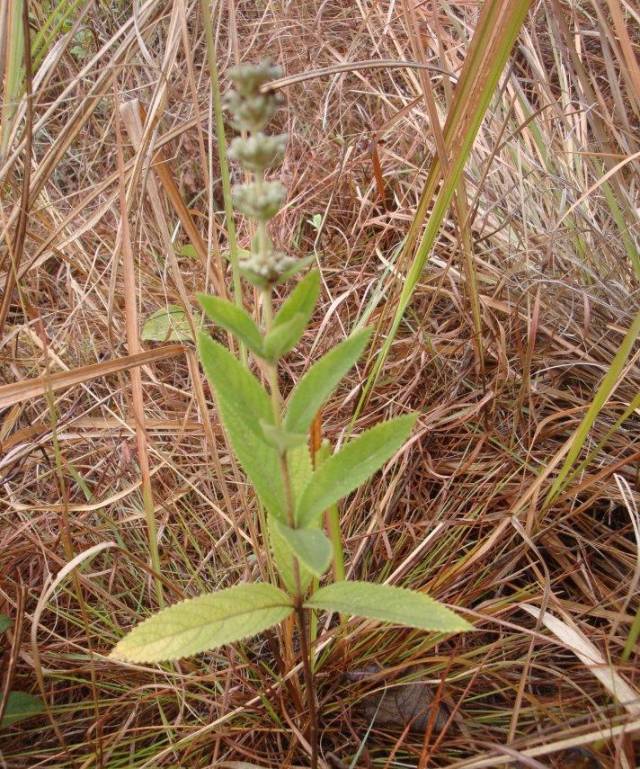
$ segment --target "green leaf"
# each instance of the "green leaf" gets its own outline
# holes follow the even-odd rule
[[[308,447],[306,443],[287,451],[287,457],[289,476],[295,502],[298,499],[302,491],[307,485],[313,473],[312,461]],[[274,525],[275,519],[270,515],[268,521],[271,546],[275,562],[279,573],[286,587],[292,594],[297,588],[294,576],[293,562],[294,560],[288,545]],[[299,563],[299,576],[301,589],[305,592],[314,577],[303,565]]]
[[[332,557],[332,547],[330,541],[320,529],[295,529],[275,520],[273,524],[291,552],[314,576],[320,578],[329,567]]]
[[[44,706],[42,700],[36,696],[24,692],[16,691],[11,691],[8,696],[4,714],[0,724],[0,728],[6,727],[23,720],[41,714],[44,710]]]
[[[283,454],[288,450],[307,443],[309,437],[305,434],[296,434],[287,432],[283,428],[261,421],[261,426],[266,442],[275,449],[279,454]]]
[[[294,497],[294,502],[298,500],[302,492],[308,484],[313,474],[313,467],[310,452],[307,443],[287,451],[288,466],[290,481]]]
[[[318,590],[305,604],[306,608],[321,609],[338,612],[430,631],[445,633],[468,631],[473,627],[465,620],[426,594],[394,586],[353,581],[335,582]]]
[[[309,369],[301,379],[290,396],[284,421],[285,429],[295,433],[307,432],[317,412],[329,398],[341,380],[354,365],[363,353],[371,334],[371,329],[364,329],[353,334],[326,354]]]
[[[305,528],[314,525],[325,510],[359,486],[378,470],[402,445],[408,437],[417,418],[417,414],[407,414],[379,424],[366,431],[348,443],[337,453],[328,458],[314,473],[298,501],[296,511],[296,523]]]
[[[296,314],[302,314],[305,318],[305,326],[309,321],[313,313],[320,291],[320,274],[317,270],[313,270],[299,282],[284,302],[274,318],[273,326],[277,327],[289,322]]]
[[[274,559],[278,572],[287,590],[292,594],[296,593],[298,586],[295,578],[294,565],[294,557],[288,544],[282,535],[278,526],[279,521],[274,517],[270,515],[268,519],[269,538]],[[298,566],[298,576],[301,590],[305,592],[313,579],[313,575],[304,565],[299,563]]]
[[[210,593],[180,602],[153,615],[132,630],[116,645],[110,656],[117,659],[140,663],[148,663],[174,660],[216,648],[256,634],[282,621],[293,611],[291,600],[285,593],[274,586],[266,583],[240,585],[214,593]]]
[[[268,360],[274,362],[291,350],[296,345],[305,329],[308,321],[302,313],[297,313],[291,319],[272,329],[266,336],[264,340],[264,357]]]
[[[304,257],[298,260],[288,269],[283,272],[276,281],[276,284],[282,284],[313,262],[315,258],[312,254],[311,256]]]
[[[177,305],[170,305],[165,308],[161,308],[150,315],[145,322],[142,330],[141,337],[142,341],[180,341],[192,339],[191,329],[187,317],[183,308]]]
[[[12,623],[11,619],[6,615],[0,613],[0,633],[4,633],[11,625]]]
[[[179,255],[185,257],[195,260],[199,259],[198,258],[198,254],[194,246],[190,243],[186,243],[179,248]]]
[[[255,377],[224,347],[213,340],[208,334],[200,333],[198,339],[198,351],[207,377],[214,391],[220,414],[231,445],[242,467],[253,484],[260,499],[268,511],[277,518],[281,518],[285,509],[285,494],[277,451],[266,442],[261,423],[273,424],[271,404],[269,397]]]
[[[263,356],[263,342],[261,333],[250,315],[243,309],[221,298],[203,294],[196,294],[197,298],[209,318],[219,326],[229,331],[249,349],[259,356]]]
[[[315,213],[310,218],[306,220],[316,231],[319,231],[321,227],[323,219],[322,213]]]

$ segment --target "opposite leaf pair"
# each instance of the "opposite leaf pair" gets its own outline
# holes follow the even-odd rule
[[[293,613],[295,608],[292,597],[277,587],[264,583],[240,585],[180,602],[154,615],[139,625],[119,642],[110,656],[138,663],[147,663],[173,660],[210,650],[257,634],[281,622]],[[424,594],[396,587],[355,581],[351,582],[337,582],[317,590],[304,604],[306,609],[325,610],[408,626],[423,630],[449,633],[469,630],[472,626],[448,609]]]
[[[320,285],[318,271],[313,271],[302,280],[290,295],[274,318],[271,329],[264,337],[248,312],[242,308],[218,297],[202,294],[197,295],[198,300],[210,319],[215,323],[231,333],[252,352],[261,359],[273,363],[292,349],[299,341],[311,317],[318,297]]]

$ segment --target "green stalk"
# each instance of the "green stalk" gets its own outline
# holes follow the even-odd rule
[[[304,595],[301,584],[298,558],[293,557],[293,574],[296,590],[294,597],[295,614],[300,638],[300,650],[310,723],[309,741],[311,746],[310,769],[318,769],[318,715],[316,703],[315,682],[304,605]],[[264,362],[270,391],[274,423],[278,429],[282,427],[283,400],[279,386],[277,367],[277,362]],[[280,468],[285,491],[286,517],[288,526],[295,528],[295,505],[286,451],[282,451],[279,456]],[[272,328],[273,320],[272,287],[269,286],[262,290],[262,304],[264,335],[268,334]],[[265,221],[259,221],[257,228],[257,242],[261,257],[264,258],[269,247],[267,230]],[[264,184],[264,173],[253,176],[260,187]]]
[[[311,748],[310,769],[318,769],[318,716],[309,637],[304,604],[305,594],[302,585],[300,563],[297,557],[292,556],[293,588],[290,594],[299,631],[301,658],[310,724],[309,737]],[[226,145],[213,38],[210,25],[207,29],[207,48],[216,116],[216,123],[226,215],[230,228],[230,242],[233,237],[232,264],[234,268],[235,304],[242,309],[238,255],[233,226],[233,213],[229,172],[226,157]],[[247,164],[253,175],[253,186],[244,189],[254,197],[239,208],[251,219],[257,220],[256,234],[252,242],[253,257],[258,261],[257,274],[267,266],[274,256],[266,221],[271,215],[269,206],[261,208],[268,190],[265,180],[264,165],[259,159]],[[283,400],[278,381],[278,359],[263,359],[262,366],[269,389],[273,422],[277,429],[283,429]],[[294,495],[286,447],[278,450],[278,463],[284,489],[284,516],[288,526],[294,529],[296,525]],[[261,279],[253,285],[260,285],[262,312],[262,339],[268,336],[273,326],[272,284],[269,279]],[[254,78],[260,79],[263,75],[238,68],[232,76],[239,88],[232,98],[240,100],[257,87]],[[264,114],[257,118],[244,114],[240,105],[237,116],[240,124],[256,140],[256,135],[276,105],[267,101]],[[284,639],[286,652],[292,651],[292,627],[287,625]],[[246,352],[243,346],[242,352],[246,366]],[[206,14],[205,0],[201,0],[203,9]]]
[[[634,345],[640,333],[640,311],[635,317],[596,393],[581,423],[570,440],[569,447],[565,461],[559,473],[551,487],[544,502],[544,510],[549,507],[563,487],[568,475],[585,443],[595,420],[621,380],[623,369]]]
[[[628,661],[640,634],[640,608],[639,606],[635,616],[622,652],[622,659],[624,663]]]
[[[334,560],[334,581],[343,581],[346,575],[345,568],[343,543],[338,506],[334,504],[326,512],[326,522],[329,538],[333,546]],[[331,456],[331,450],[328,442],[323,442],[316,454],[316,463],[318,467]]]
[[[363,407],[378,378],[436,239],[443,220],[458,186],[466,162],[502,72],[530,6],[531,0],[489,0],[484,6],[452,107],[444,131],[445,143],[448,151],[454,151],[423,235],[407,274],[389,331],[366,382],[354,415],[354,420]],[[407,256],[413,247],[430,201],[443,171],[436,157],[403,249],[403,257]]]
[[[334,581],[344,581],[346,577],[343,546],[339,510],[337,505],[333,504],[325,511],[325,521],[328,534],[333,550],[333,563]],[[319,467],[331,454],[331,449],[328,441],[323,441],[315,455],[315,468]],[[318,622],[316,614],[312,613],[310,624],[310,637],[313,642],[317,639],[318,629]],[[312,594],[319,588],[319,579],[314,579],[312,585]],[[347,618],[341,614],[339,623],[344,624]],[[315,669],[315,657],[312,657],[311,662],[313,669]]]
[[[210,74],[215,121],[217,145],[229,248],[229,258],[232,269],[233,298],[237,307],[242,307],[242,291],[237,240],[232,199],[230,174],[227,156],[227,147],[218,70],[216,59],[216,49],[212,31],[212,17],[206,0],[201,0],[202,13],[205,19],[204,27],[206,36],[207,58]],[[247,355],[245,346],[241,343],[241,359],[247,364]]]
[[[293,557],[293,574],[296,587],[294,598],[295,612],[300,639],[300,649],[310,722],[309,741],[311,748],[310,769],[318,769],[318,714],[316,702],[315,683],[304,604],[304,595],[301,585],[298,559]],[[266,363],[267,378],[269,382],[274,422],[277,427],[282,426],[282,406],[283,400],[280,392],[277,371],[277,363]],[[280,466],[285,492],[287,525],[295,527],[293,494],[287,460],[286,451],[280,454]],[[266,336],[271,329],[273,317],[271,287],[262,290],[264,332]],[[261,249],[265,247],[266,233],[264,222],[259,222],[258,239]]]

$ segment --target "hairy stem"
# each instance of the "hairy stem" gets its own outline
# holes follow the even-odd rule
[[[295,611],[300,638],[302,664],[310,725],[309,730],[309,741],[311,746],[310,769],[317,769],[318,761],[318,713],[316,705],[315,685],[305,613],[303,605],[304,595],[301,584],[298,559],[293,557],[293,572],[296,589],[295,596]],[[274,422],[277,427],[282,426],[282,397],[280,391],[276,363],[269,362],[266,367],[271,397]],[[291,528],[295,527],[294,502],[286,451],[280,452],[280,467],[285,489],[286,515],[287,523]],[[272,328],[273,316],[271,289],[267,287],[262,294],[263,319],[265,334]],[[258,236],[260,245],[265,243],[264,223],[260,222]]]
[[[305,618],[305,610],[302,603],[302,597],[296,601],[296,615],[300,632],[301,654],[306,693],[309,718],[309,742],[311,747],[310,764],[310,769],[317,769],[318,763],[318,711],[316,703],[315,682]]]

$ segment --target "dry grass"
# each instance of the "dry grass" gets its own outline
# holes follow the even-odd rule
[[[635,767],[633,738],[640,730],[640,702],[620,704],[590,664],[567,647],[568,626],[576,628],[626,683],[640,692],[638,446],[640,374],[634,344],[582,445],[579,427],[639,308],[638,195],[640,92],[640,13],[628,0],[543,0],[534,4],[478,135],[463,178],[378,379],[354,426],[358,429],[408,407],[423,412],[414,438],[385,474],[343,506],[348,573],[418,587],[469,612],[478,632],[447,641],[417,633],[351,623],[338,645],[321,636],[318,674],[322,712],[321,755],[328,766],[424,767],[565,766]],[[160,670],[116,664],[103,657],[124,630],[156,605],[144,509],[155,514],[164,600],[258,576],[264,559],[251,559],[255,504],[228,450],[207,389],[201,387],[190,344],[143,343],[149,354],[130,367],[139,346],[130,324],[204,289],[219,290],[227,249],[203,26],[199,2],[155,0],[95,4],[65,0],[57,10],[72,9],[35,60],[33,95],[13,109],[5,77],[1,173],[0,316],[1,611],[14,617],[26,585],[22,645],[1,673],[22,690],[44,689],[49,713],[2,733],[1,759],[8,767],[124,767],[297,766],[305,764],[304,740],[292,739],[298,713],[266,639]],[[293,74],[358,60],[420,58],[452,76],[400,67],[338,73],[289,86],[281,121],[292,136],[284,170],[290,203],[275,225],[278,242],[298,254],[317,253],[325,285],[314,328],[281,372],[288,388],[310,362],[359,323],[377,324],[377,350],[387,334],[409,263],[401,252],[442,136],[428,117],[435,107],[444,124],[482,4],[474,1],[231,2],[216,19],[220,75],[233,61],[271,56]],[[377,725],[358,703],[384,680],[416,680],[426,680],[448,716],[418,732],[405,723]],[[356,371],[322,417],[323,431],[335,443],[343,438],[372,362]],[[134,98],[146,106],[147,120],[136,139],[116,119],[118,107]],[[54,15],[50,1],[30,0],[33,38]],[[522,606],[543,607],[565,623],[558,637]],[[207,247],[188,255],[183,203]],[[69,577],[50,584],[73,557],[105,543]],[[581,450],[557,492],[548,493],[572,447]],[[2,61],[9,67],[7,9],[3,6]],[[148,166],[161,147],[165,179]],[[132,263],[126,268],[122,238],[130,238]],[[347,673],[382,667],[354,683]],[[21,199],[27,199],[26,230],[21,235]],[[128,210],[129,235],[123,231],[121,209]],[[251,235],[239,224],[240,246]]]

